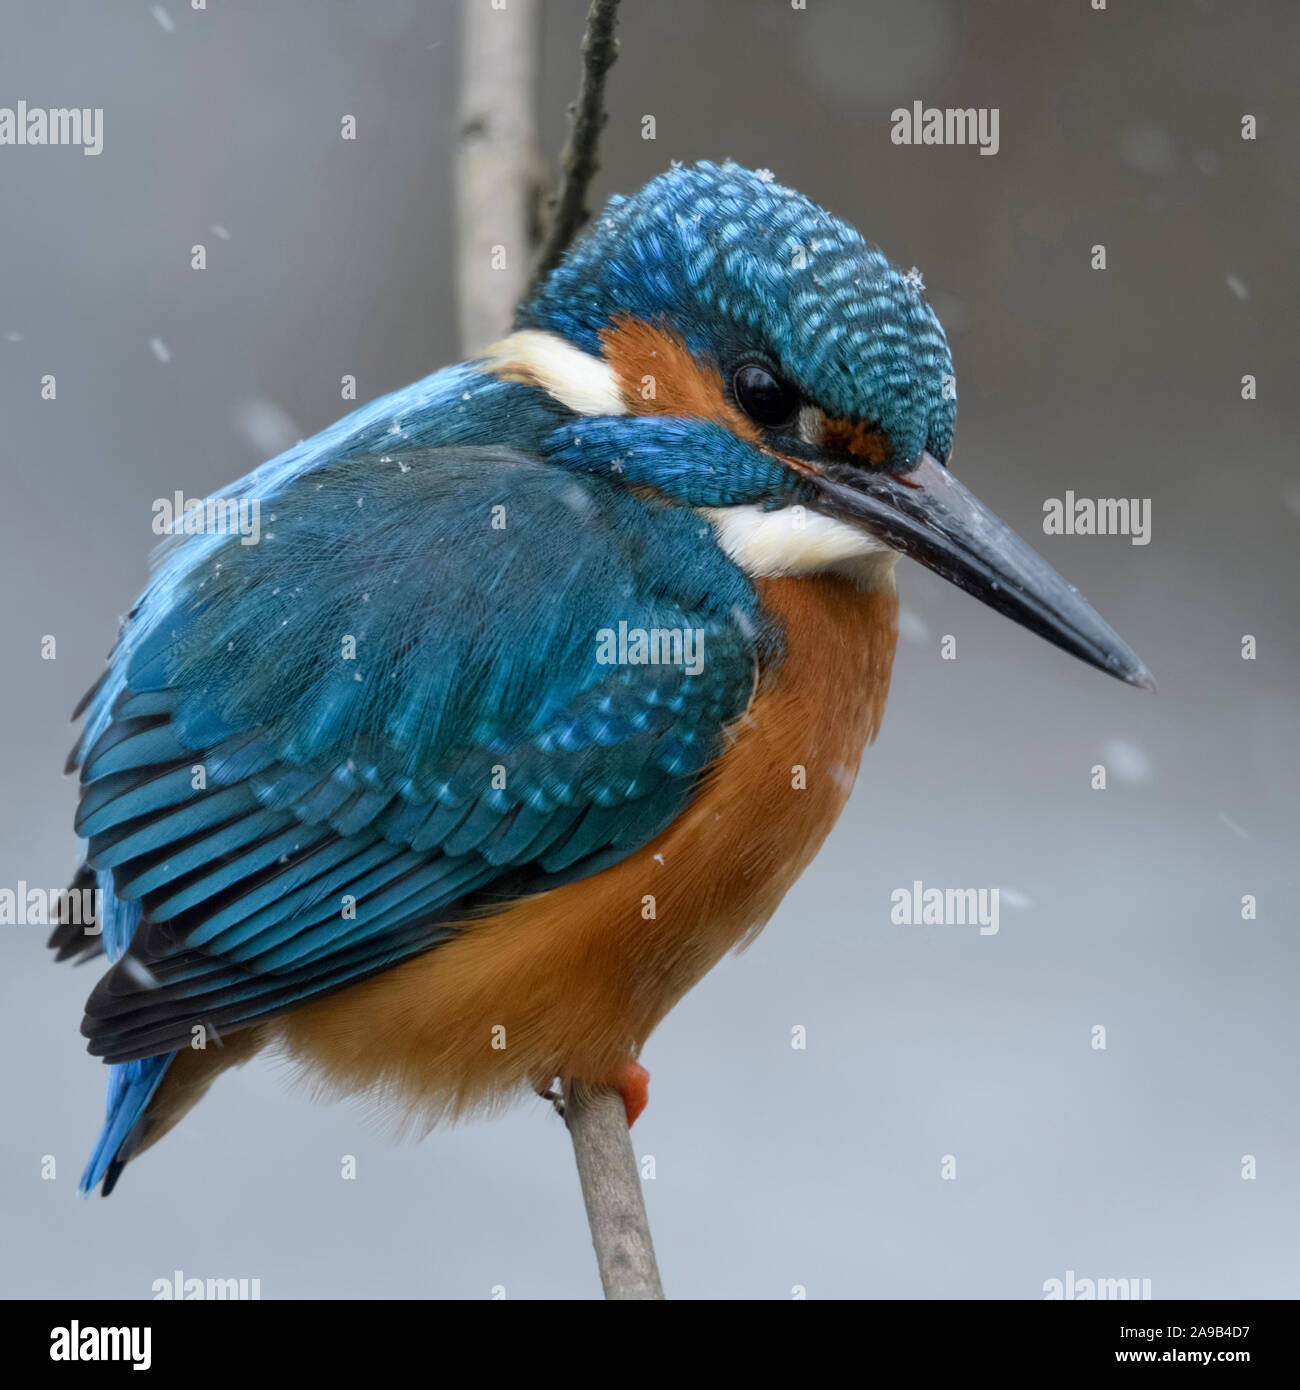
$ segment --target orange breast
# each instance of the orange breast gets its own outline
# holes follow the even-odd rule
[[[875,735],[883,713],[896,638],[895,591],[860,592],[847,581],[830,575],[758,581],[763,603],[785,621],[787,651],[783,663],[757,693],[699,794],[677,820],[644,849],[593,877],[517,903],[496,916],[468,924],[460,936],[424,955],[295,1012],[275,1026],[284,1049],[328,1092],[375,1088],[420,1121],[431,1122],[443,1111],[493,1106],[521,1084],[545,1085],[556,1076],[611,1082],[675,1002],[729,950],[760,929],[821,845],[849,795],[863,748]]]

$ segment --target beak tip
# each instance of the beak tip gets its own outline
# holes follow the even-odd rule
[[[1118,661],[1113,655],[1108,661],[1107,671],[1128,685],[1158,694],[1158,686],[1154,676],[1141,659],[1125,647]]]
[[[820,508],[832,517],[856,524],[1037,635],[1106,674],[1138,688],[1156,692],[1156,679],[1137,655],[1051,566],[978,502],[928,451],[905,477],[878,470],[851,469],[832,460],[823,461],[819,472]]]

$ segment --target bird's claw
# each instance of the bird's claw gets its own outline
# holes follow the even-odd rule
[[[562,1094],[549,1087],[536,1087],[536,1094],[543,1099],[551,1102],[557,1115],[563,1120],[565,1113],[564,1099]]]
[[[612,1085],[622,1100],[629,1130],[646,1108],[648,1101],[649,1072],[635,1061],[629,1059]],[[534,1088],[539,1097],[550,1102],[561,1119],[565,1118],[565,1104],[562,1092],[558,1092],[549,1085],[539,1086]]]

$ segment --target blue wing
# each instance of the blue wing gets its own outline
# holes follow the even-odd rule
[[[117,1084],[138,1115],[158,1081],[145,1063],[187,1044],[196,1023],[217,1034],[262,1020],[435,946],[474,910],[596,871],[641,847],[678,814],[752,692],[764,631],[751,586],[711,543],[705,522],[679,509],[650,508],[621,490],[503,450],[446,448],[329,460],[280,482],[263,505],[260,543],[205,538],[191,565],[172,560],[126,625],[74,757],[83,781],[76,826],[87,843],[87,864],[119,899],[104,934],[112,965],[91,994],[83,1026],[93,1053],[137,1068]],[[626,630],[702,633],[702,663],[602,664],[601,635]],[[106,1129],[104,1167],[116,1151]]]

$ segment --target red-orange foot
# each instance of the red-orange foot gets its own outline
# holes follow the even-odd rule
[[[616,1088],[619,1092],[624,1104],[628,1127],[631,1128],[644,1110],[648,1102],[649,1072],[637,1062],[629,1060],[625,1065],[616,1083]]]

